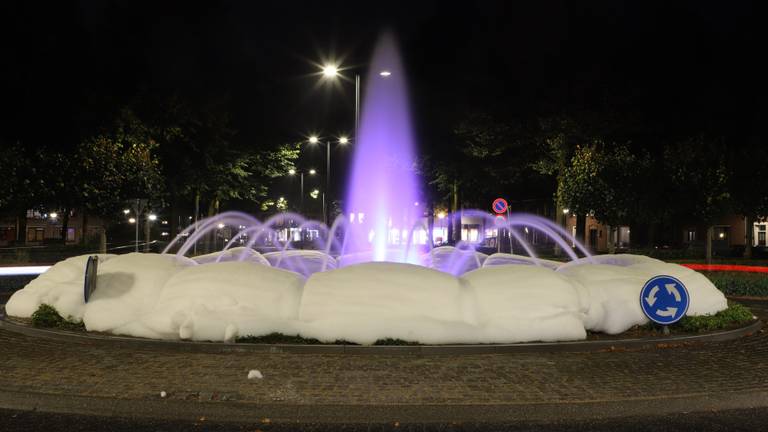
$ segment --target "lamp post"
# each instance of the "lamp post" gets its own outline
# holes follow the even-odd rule
[[[354,137],[358,137],[360,104],[360,94],[361,80],[360,75],[356,73],[355,76],[355,100],[354,123]],[[330,63],[322,66],[322,75],[327,79],[337,79],[340,75],[340,69],[338,65]]]
[[[147,202],[147,199],[136,198],[135,201],[135,208],[134,206],[135,217],[129,217],[128,222],[135,225],[135,240],[134,251],[138,253],[139,251],[139,234],[140,216]],[[126,217],[129,215],[131,211],[128,207],[122,211]]]
[[[331,172],[331,148],[332,142],[329,140],[325,142],[326,150],[326,189],[323,202],[323,218],[326,225],[329,225],[329,213],[326,207],[326,203],[331,201],[331,197],[330,192],[331,188],[330,184]],[[315,135],[311,135],[308,140],[310,144],[317,145],[321,144],[320,138]],[[343,145],[347,145],[349,142],[349,138],[345,136],[340,136],[338,139],[338,144]]]
[[[147,221],[145,227],[145,243],[144,252],[146,253],[150,252],[150,237],[151,233],[150,230],[151,226],[150,223],[155,221],[157,218],[156,214],[150,213],[147,217]]]
[[[300,177],[300,201],[299,212],[302,213],[304,208],[304,171],[302,170],[298,171],[294,169],[289,169],[288,174],[292,176],[298,173]],[[317,170],[311,169],[306,172],[310,175],[315,175]]]

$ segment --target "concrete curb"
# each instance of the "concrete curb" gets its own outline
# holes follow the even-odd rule
[[[760,330],[764,324],[758,320],[742,328],[699,335],[657,337],[653,338],[582,341],[567,342],[478,345],[444,345],[398,346],[324,345],[259,344],[236,343],[173,341],[102,335],[36,328],[11,322],[6,319],[4,304],[0,306],[0,328],[27,336],[89,344],[98,343],[133,349],[162,349],[176,352],[205,353],[251,352],[258,353],[319,354],[376,355],[464,355],[549,352],[588,352],[612,350],[642,349],[692,343],[728,341],[750,335]]]

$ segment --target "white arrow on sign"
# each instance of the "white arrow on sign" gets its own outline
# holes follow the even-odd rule
[[[651,290],[649,294],[645,299],[648,304],[652,307],[655,303],[657,299],[655,295],[659,291],[659,287],[658,286],[654,286]]]
[[[676,313],[678,308],[674,307],[668,307],[664,310],[656,310],[656,312],[655,312],[658,316],[665,317],[673,317]]]
[[[676,303],[677,302],[681,302],[681,296],[677,288],[675,283],[670,283],[672,284],[665,284],[666,289],[668,293],[669,294],[674,295]]]

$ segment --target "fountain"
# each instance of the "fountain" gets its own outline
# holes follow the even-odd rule
[[[350,250],[357,253],[372,249],[372,261],[406,261],[408,241],[401,238],[404,230],[408,232],[418,219],[420,198],[414,172],[415,163],[414,142],[411,124],[405,77],[393,36],[386,33],[379,41],[369,68],[361,125],[354,155],[354,160],[345,211],[350,217],[348,231],[353,232]],[[390,252],[392,243],[403,244],[395,253]]]
[[[73,257],[59,263],[11,297],[5,309],[10,315],[28,317],[43,303],[52,305],[64,316],[83,321],[88,330],[152,338],[230,341],[239,336],[280,332],[331,341],[342,339],[367,345],[385,337],[427,343],[498,343],[584,339],[587,330],[617,333],[647,321],[638,303],[638,294],[646,280],[661,273],[674,276],[686,283],[691,299],[688,315],[715,313],[728,307],[724,296],[703,275],[683,267],[641,256],[623,255],[594,256],[561,227],[548,219],[532,215],[513,214],[501,222],[487,212],[471,210],[462,213],[483,223],[476,240],[467,239],[454,246],[433,247],[413,170],[415,156],[405,77],[393,36],[384,34],[376,48],[367,81],[364,107],[344,213],[329,226],[293,213],[282,213],[262,221],[242,212],[224,212],[184,229],[161,254],[100,255],[96,288],[87,304],[83,300],[83,273],[88,256]],[[219,252],[188,258],[195,244],[223,225],[239,228]],[[541,233],[568,255],[569,263],[541,259],[523,234],[531,229]],[[508,253],[483,254],[477,248],[489,234],[499,239],[502,231],[509,233],[510,248],[525,250],[525,256]],[[283,222],[290,219],[300,235],[296,239]],[[308,240],[305,232],[317,233]]]

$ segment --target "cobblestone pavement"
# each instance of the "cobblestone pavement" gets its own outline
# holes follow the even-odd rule
[[[239,403],[279,405],[478,405],[577,403],[733,394],[755,391],[768,392],[768,333],[763,329],[758,334],[731,341],[639,350],[581,353],[546,353],[420,356],[410,356],[253,353],[187,353],[164,349],[116,347],[105,341],[64,341],[26,336],[0,329],[0,392],[19,392],[44,395],[68,395],[143,401],[159,400],[161,390],[167,393],[166,401],[235,401]],[[753,302],[748,305],[765,321],[768,317],[768,302]],[[250,369],[262,371],[263,379],[247,380]]]

